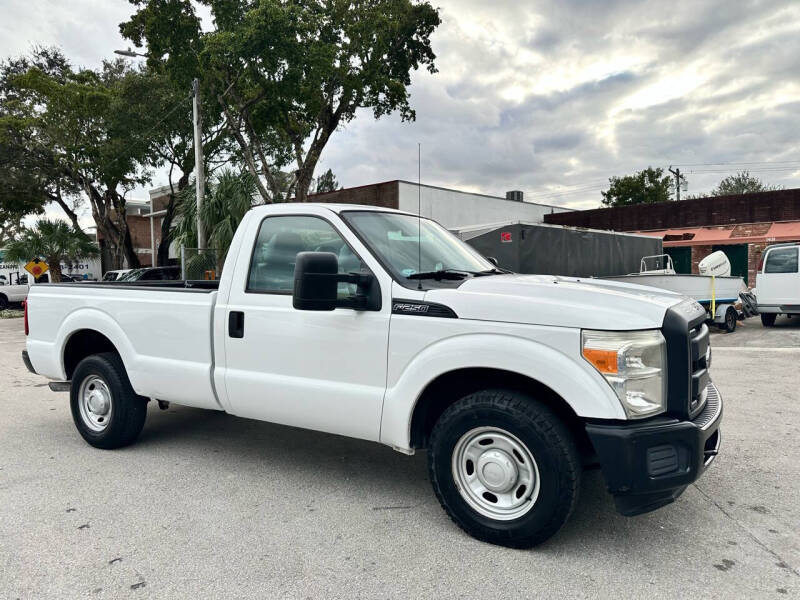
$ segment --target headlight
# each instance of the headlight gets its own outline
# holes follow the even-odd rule
[[[617,332],[585,330],[582,333],[582,356],[604,376],[621,401],[628,418],[642,418],[665,411],[666,386],[665,341],[660,331],[654,330]]]

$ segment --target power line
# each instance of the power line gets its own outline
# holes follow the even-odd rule
[[[699,163],[690,163],[674,164],[674,166],[679,167],[702,166],[711,166],[734,165],[754,165],[789,164],[800,163],[800,160],[790,160],[786,161],[762,161],[740,162],[721,162],[713,163],[715,162]]]

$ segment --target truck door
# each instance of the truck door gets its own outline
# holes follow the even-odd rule
[[[788,247],[777,247],[769,249],[764,262],[763,273],[758,279],[757,290],[759,304],[772,305],[800,305],[800,275],[798,271],[798,246],[792,246]]]
[[[373,440],[378,440],[382,404],[386,381],[390,303],[388,290],[384,290],[381,311],[367,311],[339,308],[332,311],[302,311],[293,309],[292,296],[295,258],[300,251],[331,251],[338,256],[340,272],[359,271],[368,267],[333,223],[324,217],[313,215],[271,215],[252,225],[258,228],[246,275],[234,278],[225,313],[225,383],[228,402],[233,413],[241,416]],[[246,265],[248,249],[242,248],[237,263],[237,272],[244,272],[238,265]],[[342,282],[339,295],[349,296],[354,290]]]

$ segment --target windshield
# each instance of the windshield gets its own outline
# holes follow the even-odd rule
[[[138,269],[133,269],[122,275],[115,280],[117,281],[136,281],[144,274],[145,270],[143,267]]]
[[[411,215],[372,211],[351,211],[342,214],[343,218],[359,233],[365,242],[398,279],[414,279],[414,275],[446,271],[461,272],[467,274],[494,271],[495,266],[444,228],[431,220]]]

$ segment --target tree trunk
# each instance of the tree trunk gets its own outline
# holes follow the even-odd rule
[[[175,195],[171,193],[170,199],[161,223],[161,237],[159,241],[157,252],[157,266],[167,266],[169,261],[169,251],[172,240],[172,234],[171,229],[174,218],[176,205],[175,200]]]
[[[50,277],[50,281],[54,283],[62,282],[62,277],[60,261],[58,257],[48,257],[47,261],[49,268]]]
[[[130,234],[130,230],[125,225],[123,236],[122,250],[126,259],[128,268],[139,268],[141,265],[138,256],[133,247],[132,239]]]
[[[298,174],[295,189],[295,202],[308,202],[308,192],[313,179],[313,165],[309,170],[307,162],[303,169]]]
[[[58,204],[62,209],[70,220],[74,228],[79,231],[83,231],[79,224],[77,215],[62,197],[61,191],[58,187],[54,194],[49,194],[50,198]]]

